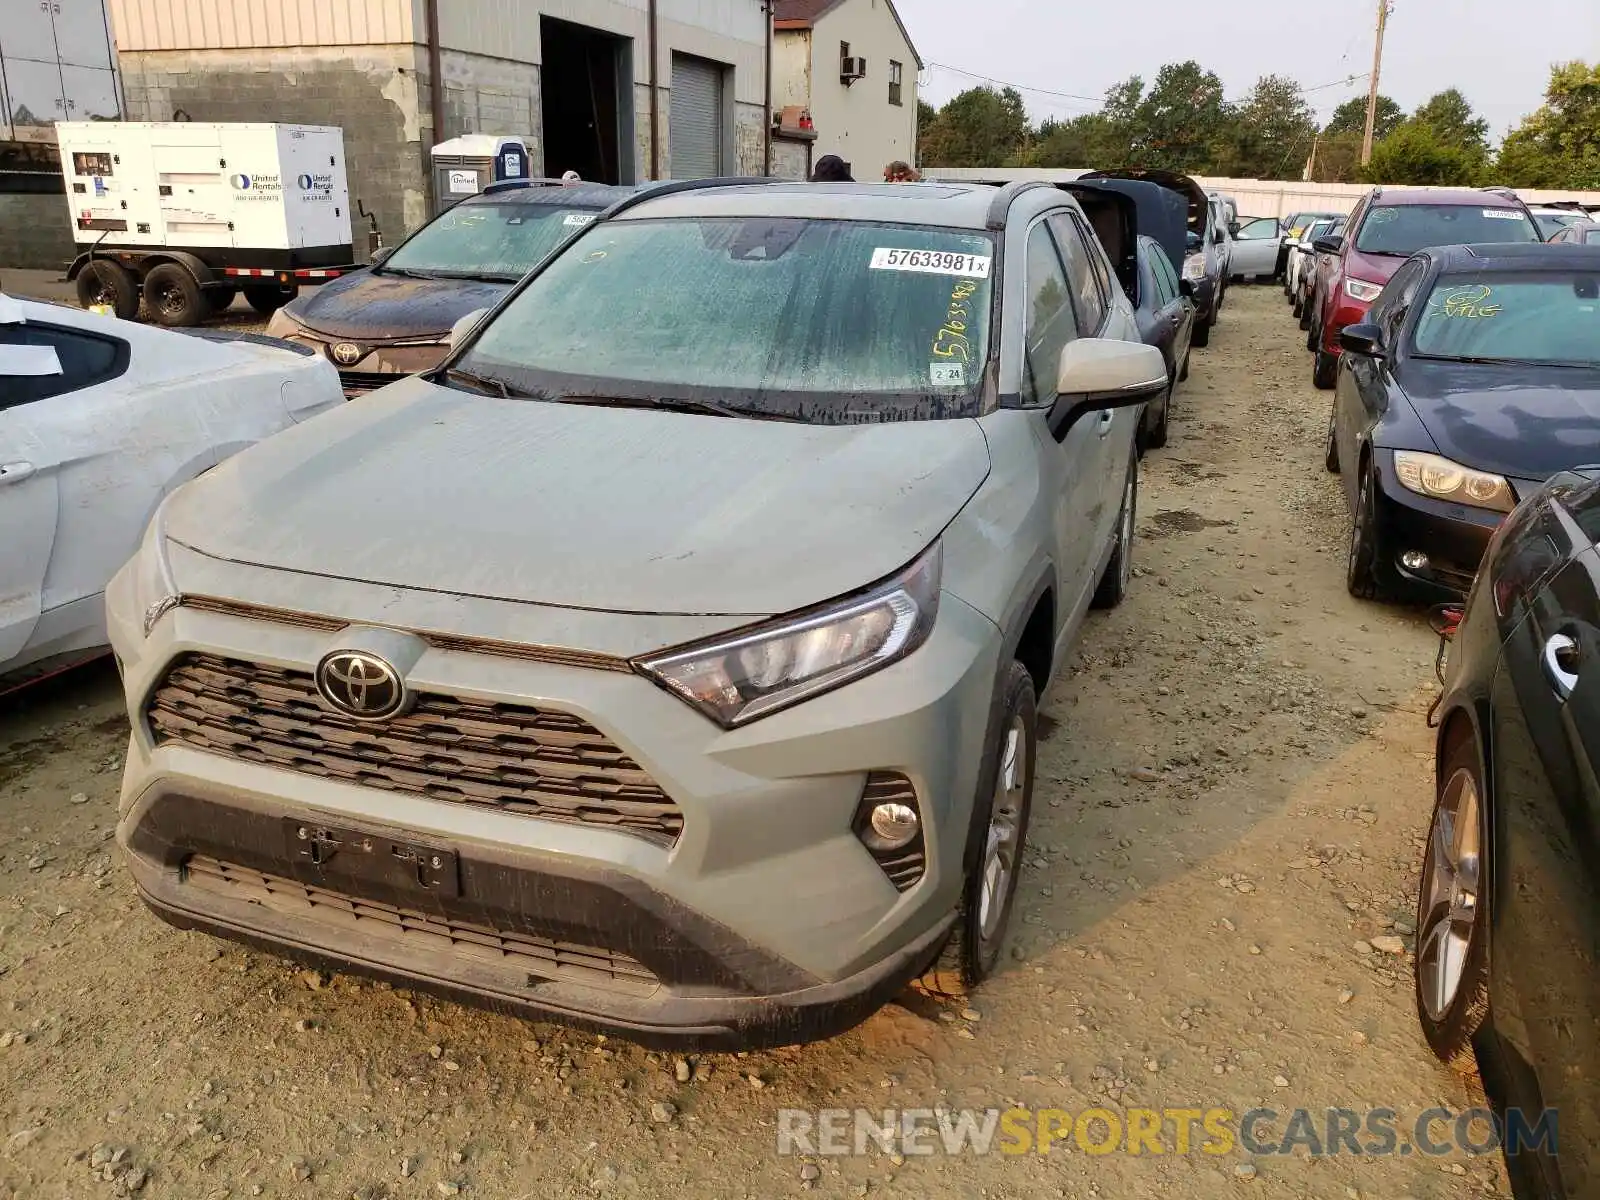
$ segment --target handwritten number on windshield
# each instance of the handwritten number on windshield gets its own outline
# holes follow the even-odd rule
[[[957,358],[964,363],[970,361],[969,342],[965,334],[972,310],[967,301],[977,290],[977,284],[963,279],[954,286],[945,322],[937,332],[933,340],[932,353],[940,358]]]

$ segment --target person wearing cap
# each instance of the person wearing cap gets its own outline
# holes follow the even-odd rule
[[[816,161],[811,177],[812,182],[855,182],[846,163],[838,155],[828,154]]]

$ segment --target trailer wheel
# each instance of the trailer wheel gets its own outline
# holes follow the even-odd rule
[[[76,278],[76,294],[81,307],[87,309],[96,304],[111,304],[115,316],[124,320],[132,320],[138,316],[140,297],[138,287],[130,273],[116,263],[104,260],[95,260],[86,264]]]
[[[238,294],[238,288],[233,286],[206,289],[204,294],[213,315],[219,315],[228,311]]]
[[[210,309],[197,280],[187,268],[173,263],[165,263],[155,267],[146,275],[144,283],[144,296],[153,318],[162,325],[170,327],[188,327],[198,325],[209,315]]]
[[[285,286],[274,283],[267,285],[255,285],[247,286],[243,289],[246,300],[257,313],[264,315],[271,315],[296,297],[298,290],[296,285]]]

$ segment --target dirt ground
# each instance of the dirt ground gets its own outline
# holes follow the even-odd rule
[[[1175,402],[1171,447],[1147,458],[1132,599],[1086,626],[1077,657],[1047,697],[1029,859],[1018,896],[1011,961],[963,1012],[891,1006],[836,1042],[745,1057],[711,1055],[686,1064],[624,1044],[488,1014],[347,978],[326,979],[256,952],[169,929],[142,910],[110,844],[125,724],[112,671],[81,672],[0,710],[0,1197],[86,1197],[130,1191],[160,1197],[345,1197],[770,1196],[1155,1197],[1451,1198],[1508,1192],[1497,1156],[1288,1157],[1092,1154],[1062,1142],[1049,1155],[793,1157],[776,1153],[780,1108],[1269,1108],[1392,1107],[1405,1119],[1437,1104],[1459,1111],[1483,1100],[1429,1057],[1412,1014],[1410,955],[1381,949],[1398,934],[1409,952],[1415,874],[1431,802],[1431,736],[1425,725],[1436,642],[1419,613],[1354,602],[1343,589],[1344,512],[1321,462],[1328,398],[1310,388],[1308,359],[1278,290],[1234,287],[1215,335]]]

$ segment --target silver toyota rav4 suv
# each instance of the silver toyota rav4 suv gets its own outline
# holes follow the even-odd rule
[[[1141,406],[1167,386],[1160,352],[1142,345],[1114,267],[1074,198],[1049,186],[830,185],[708,181],[661,186],[620,203],[516,287],[429,376],[402,380],[238,455],[170,496],[106,597],[133,725],[117,832],[142,898],[164,919],[330,966],[659,1045],[733,1048],[814,1040],[857,1023],[909,983],[956,996],[995,970],[1018,877],[1034,781],[1037,702],[1091,603],[1117,604],[1129,583]]]

